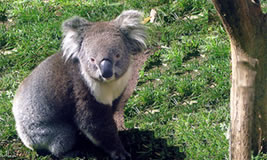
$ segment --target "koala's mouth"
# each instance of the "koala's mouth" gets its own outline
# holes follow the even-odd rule
[[[102,82],[107,83],[111,82],[115,80],[115,76],[113,75],[112,77],[108,78],[106,78],[101,75],[99,75],[99,80]]]

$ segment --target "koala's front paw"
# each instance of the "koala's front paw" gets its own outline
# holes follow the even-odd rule
[[[131,157],[130,153],[129,153],[125,151],[113,151],[110,156],[111,156],[112,160],[130,160],[131,158]]]

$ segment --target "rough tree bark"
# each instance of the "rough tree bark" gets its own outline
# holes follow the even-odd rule
[[[230,103],[231,107],[230,146],[230,159],[237,160],[244,160],[251,159],[251,151],[256,154],[264,149],[266,150],[267,138],[267,21],[267,16],[262,13],[259,1],[257,0],[212,0],[217,11],[230,38],[232,62],[232,79],[231,98]]]

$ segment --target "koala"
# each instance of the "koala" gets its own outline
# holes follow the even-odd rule
[[[146,46],[145,41],[146,37],[145,28],[141,23],[142,14],[138,11],[134,10],[123,11],[116,19],[106,22],[90,22],[83,18],[79,17],[74,17],[65,21],[62,25],[63,37],[61,51],[49,57],[36,67],[32,72],[22,83],[19,87],[14,98],[12,111],[14,115],[18,135],[27,148],[41,152],[47,152],[57,157],[62,157],[72,151],[73,147],[77,141],[77,135],[81,133],[85,135],[93,144],[100,147],[109,154],[112,159],[127,159],[130,155],[124,148],[119,138],[117,128],[113,116],[117,104],[127,85],[128,81],[131,76],[132,62],[133,55],[139,53],[144,50]]]

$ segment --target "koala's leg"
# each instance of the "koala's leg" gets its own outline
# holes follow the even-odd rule
[[[76,129],[69,125],[56,126],[54,129],[54,138],[53,136],[49,144],[48,149],[51,153],[57,157],[61,157],[68,153],[74,146],[76,142],[76,138],[77,134]]]
[[[130,155],[124,148],[119,138],[117,128],[113,118],[112,111],[110,106],[98,105],[93,109],[89,111],[86,111],[88,107],[84,108],[78,108],[82,110],[77,112],[75,117],[76,119],[77,124],[82,132],[96,145],[104,149],[110,155],[112,159],[126,159],[130,157]]]
[[[23,127],[25,129],[22,131],[18,131],[21,138],[24,144],[28,144],[27,145],[28,148],[36,150],[38,154],[42,155],[46,155],[49,153],[53,154],[54,156],[59,157],[64,156],[64,154],[68,152],[72,149],[75,144],[76,140],[76,136],[77,130],[72,126],[68,124],[54,122],[53,124],[47,124],[45,125],[41,123],[36,123]]]
[[[113,108],[112,106],[113,113],[113,117],[116,124],[118,130],[120,131],[127,130],[127,129],[124,124],[124,109],[125,101],[126,103],[125,97],[121,97],[117,99],[113,102]]]

